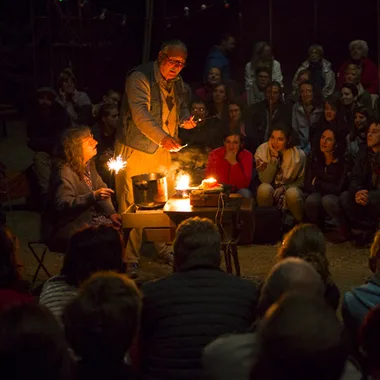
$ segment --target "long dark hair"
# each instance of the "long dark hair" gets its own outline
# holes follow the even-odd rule
[[[326,130],[330,130],[334,133],[335,145],[333,153],[334,159],[339,160],[337,161],[343,160],[346,150],[346,136],[339,131],[336,125],[333,124],[329,125],[325,124],[317,135],[315,141],[313,149],[313,154],[315,158],[318,162],[325,163],[325,158],[324,154],[320,151],[320,140],[323,134]]]

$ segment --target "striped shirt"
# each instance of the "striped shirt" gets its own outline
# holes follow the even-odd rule
[[[61,275],[56,275],[47,280],[43,287],[40,297],[39,302],[42,306],[43,305],[48,308],[57,319],[60,324],[62,324],[62,320],[61,320],[64,309],[71,300],[77,296],[78,292],[77,288],[68,284],[65,280],[65,276]]]

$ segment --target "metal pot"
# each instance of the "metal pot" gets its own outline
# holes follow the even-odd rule
[[[138,207],[142,208],[151,209],[156,208],[162,206],[166,203],[168,199],[167,180],[165,175],[157,173],[146,173],[148,174],[143,174],[132,177],[133,192],[134,198],[134,202]]]

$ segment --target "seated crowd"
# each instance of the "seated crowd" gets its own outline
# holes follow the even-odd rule
[[[52,379],[163,379],[263,380],[283,378],[301,380],[378,378],[380,373],[378,344],[380,313],[380,230],[376,235],[370,251],[369,266],[374,275],[367,283],[345,293],[342,306],[343,324],[338,318],[340,292],[332,278],[326,253],[326,240],[317,226],[310,224],[299,224],[286,234],[278,251],[275,264],[262,284],[228,274],[221,269],[221,240],[217,227],[211,220],[197,217],[185,220],[178,226],[174,242],[173,273],[158,280],[144,283],[140,289],[123,272],[123,254],[124,242],[119,232],[111,226],[85,227],[71,238],[61,273],[45,282],[39,299],[31,295],[27,283],[21,279],[17,239],[6,226],[0,226],[0,363],[4,372],[13,378]]]

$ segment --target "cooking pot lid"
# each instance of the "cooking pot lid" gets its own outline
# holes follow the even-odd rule
[[[155,173],[151,172],[153,173],[146,173],[134,176],[131,177],[133,182],[147,181],[148,182],[154,181],[165,178],[167,177],[164,174],[160,173]]]

